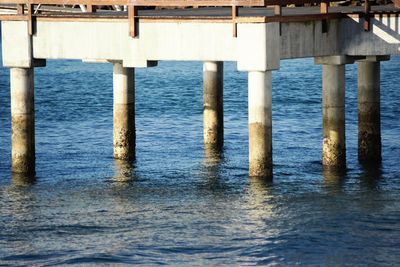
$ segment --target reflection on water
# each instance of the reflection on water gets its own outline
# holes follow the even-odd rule
[[[204,148],[204,155],[202,161],[202,175],[205,180],[209,183],[218,181],[221,175],[220,173],[221,165],[221,164],[223,160],[223,151],[210,145],[205,145]]]
[[[251,177],[249,179],[250,183],[249,192],[249,207],[253,214],[257,216],[259,215],[263,217],[267,215],[269,217],[272,213],[272,207],[270,201],[273,197],[273,193],[272,192],[273,186],[272,182],[266,180],[262,178]]]
[[[133,162],[131,161],[114,159],[114,168],[115,170],[112,179],[115,182],[127,182],[131,181],[135,179],[135,176]]]
[[[201,63],[176,62],[160,62],[159,67],[137,70],[136,77],[137,162],[112,160],[112,66],[107,64],[88,66],[80,62],[48,61],[49,68],[42,68],[36,72],[37,134],[37,178],[14,174],[10,180],[11,140],[8,74],[0,68],[0,158],[0,217],[0,263],[17,266],[96,265],[205,265],[210,266],[265,265],[365,265],[380,266],[400,263],[399,164],[399,89],[391,84],[384,89],[382,77],[382,121],[383,155],[382,168],[361,168],[357,159],[357,90],[348,90],[349,105],[346,109],[348,157],[346,173],[322,168],[320,162],[322,122],[320,102],[321,94],[320,68],[308,60],[282,61],[281,70],[273,74],[274,160],[274,183],[248,176],[247,74],[238,72],[235,63],[227,63],[225,75],[225,141],[223,151],[203,146],[201,126],[202,116]],[[346,85],[356,89],[356,70],[349,66]],[[391,66],[390,79],[398,79],[399,57]]]
[[[322,167],[323,183],[323,189],[330,193],[337,193],[342,191],[345,182],[346,174],[346,169],[339,168],[335,168],[324,166]]]
[[[267,219],[273,216],[273,207],[272,203],[273,195],[272,191],[273,187],[272,182],[267,181],[263,178],[259,178],[251,177],[250,180],[250,186],[248,192],[248,208],[250,212],[250,217],[254,219],[254,220]]]
[[[383,172],[382,171],[380,163],[379,165],[374,166],[368,165],[370,166],[363,166],[362,171],[359,177],[361,187],[367,190],[379,190],[379,182],[381,181]]]
[[[36,176],[34,175],[29,175],[22,173],[12,173],[12,178],[11,178],[14,185],[21,186],[28,186],[33,185],[36,181]]]

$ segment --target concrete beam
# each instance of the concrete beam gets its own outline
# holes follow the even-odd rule
[[[28,21],[2,21],[2,47],[3,67],[8,67],[31,68],[32,66],[32,41],[31,37],[28,33]]]
[[[238,24],[238,35],[237,62],[237,67],[239,71],[265,71],[276,70],[280,68],[280,32],[279,23],[260,23],[256,24]]]
[[[353,64],[355,60],[353,59],[355,58],[344,55],[337,55],[333,56],[330,56],[314,57],[314,64],[321,65],[336,65]]]
[[[359,57],[357,60],[356,58],[357,62],[363,61],[372,62],[389,61],[390,59],[390,55],[385,55],[381,56],[371,56]]]
[[[126,33],[128,29],[127,22],[107,21],[102,22],[68,21],[46,21],[38,19],[35,24],[35,35],[28,36],[26,21],[2,21],[3,66],[14,67],[32,67],[31,58],[58,59],[81,59],[116,60],[123,61],[124,67],[146,67],[154,65],[151,61],[165,60],[232,61],[238,62],[238,69],[244,71],[262,71],[279,69],[279,59],[328,56],[341,54],[351,56],[379,56],[400,54],[400,20],[392,16],[371,18],[371,31],[364,32],[362,19],[348,18],[327,20],[329,32],[322,32],[322,21],[298,22],[288,22],[280,23],[282,31],[277,23],[237,23],[238,38],[232,37],[232,23],[172,22],[141,22],[139,26],[140,36],[131,39]]]

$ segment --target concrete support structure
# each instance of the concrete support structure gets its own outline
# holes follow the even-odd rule
[[[223,132],[224,128],[223,123],[223,62],[204,62],[203,65],[203,124],[204,144],[217,148],[221,148],[223,144]]]
[[[34,98],[34,68],[21,68],[11,67],[10,72],[11,102],[12,140],[12,172],[16,173],[33,174],[35,173],[35,133]]]
[[[250,71],[248,75],[248,93],[249,125],[249,177],[262,177],[268,179],[272,179],[272,110],[272,103],[271,99],[272,95],[271,76],[271,71]]]
[[[121,62],[113,62],[113,132],[114,158],[126,160],[135,160],[135,141],[136,137],[135,132],[135,95],[134,72],[134,68],[127,68],[123,67]]]
[[[381,162],[381,141],[380,118],[380,64],[379,60],[369,60],[367,56],[367,59],[358,62],[358,158],[361,163],[373,163],[377,164]]]
[[[342,167],[346,167],[346,156],[345,133],[345,64],[335,65],[331,64],[331,65],[324,64],[322,67],[323,78],[322,79],[322,95],[323,117],[323,147],[322,164],[326,166]]]
[[[400,33],[400,20],[388,12],[370,16],[371,31],[365,31],[356,14],[325,20],[294,21],[270,22],[262,13],[253,19],[245,18],[235,21],[236,38],[232,36],[232,21],[224,21],[219,18],[199,19],[144,20],[137,24],[139,36],[133,38],[128,35],[126,20],[108,18],[103,21],[78,18],[74,21],[43,17],[28,21],[22,16],[3,16],[1,24],[2,36],[2,66],[11,68],[11,84],[12,98],[19,98],[23,100],[12,100],[13,132],[13,172],[34,172],[33,67],[44,66],[46,59],[79,59],[92,62],[114,62],[114,158],[131,160],[135,158],[134,77],[134,68],[154,66],[157,61],[212,61],[205,64],[204,115],[204,143],[223,143],[222,108],[222,73],[220,79],[219,61],[237,62],[238,71],[249,71],[249,176],[272,177],[271,84],[271,70],[279,69],[281,59],[316,57],[316,64],[323,64],[323,117],[324,121],[323,164],[331,166],[345,166],[344,103],[345,90],[344,65],[350,63],[351,57],[371,59],[391,54],[400,55],[400,43],[397,38]],[[364,103],[376,103],[378,97],[367,97],[377,86],[373,85],[373,89],[360,89],[360,127],[360,133],[365,132],[367,137],[359,143],[368,143],[370,139],[378,139],[377,124],[372,111],[364,112],[368,107]],[[359,68],[376,69],[362,72],[374,74],[359,78],[360,88],[369,83],[368,79],[378,79],[376,65],[362,62]],[[360,159],[362,154],[381,154],[376,147],[378,140],[366,145],[368,151],[360,152]],[[220,86],[221,91],[214,90]]]

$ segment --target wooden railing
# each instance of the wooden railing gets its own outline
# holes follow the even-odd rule
[[[189,7],[232,7],[232,13],[231,18],[233,25],[233,34],[236,38],[237,32],[237,24],[239,20],[239,7],[259,7],[274,6],[274,16],[282,16],[282,7],[289,5],[315,4],[320,6],[320,16],[317,18],[323,21],[323,31],[326,31],[326,20],[328,17],[330,2],[341,1],[335,0],[330,1],[326,0],[0,0],[0,4],[13,4],[17,5],[17,11],[18,15],[13,19],[28,20],[28,31],[31,36],[33,33],[33,5],[56,5],[60,6],[69,5],[87,5],[87,12],[96,12],[96,6],[128,6],[129,35],[135,38],[138,19],[138,7],[166,7],[170,6]],[[364,29],[368,31],[370,22],[370,5],[369,0],[364,0],[364,17],[365,15]],[[25,4],[27,7],[27,14],[25,14],[24,9]]]

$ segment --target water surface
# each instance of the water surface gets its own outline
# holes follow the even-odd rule
[[[273,139],[274,180],[271,184],[250,180],[248,174],[247,74],[236,71],[236,63],[224,63],[224,99],[225,143],[222,153],[205,150],[202,141],[202,62],[159,62],[158,68],[136,69],[136,100],[137,160],[132,164],[112,159],[112,65],[84,63],[70,60],[47,61],[47,67],[35,69],[36,149],[36,177],[32,179],[11,174],[11,145],[9,69],[0,68],[0,265],[37,266],[72,264],[215,265],[400,265],[400,104],[399,57],[393,57],[391,61],[383,62],[381,75],[382,163],[380,167],[366,168],[359,165],[357,159],[357,64],[346,66],[346,110],[347,170],[339,174],[321,168],[322,120],[321,93],[321,66],[313,65],[313,59],[281,61],[281,70],[273,72]]]

